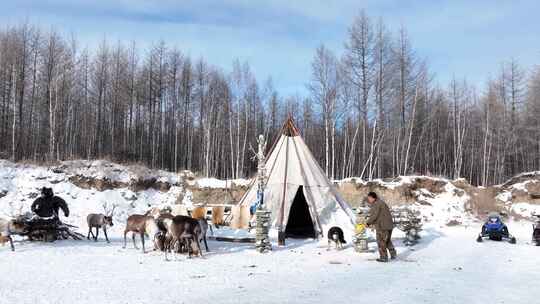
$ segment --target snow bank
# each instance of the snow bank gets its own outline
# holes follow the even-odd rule
[[[511,201],[512,199],[512,193],[509,191],[504,191],[500,193],[494,198],[502,202],[506,203]]]
[[[394,206],[401,206],[406,205],[415,210],[420,212],[424,222],[431,222],[435,225],[458,224],[468,223],[473,221],[473,217],[468,211],[467,205],[470,200],[469,194],[463,189],[456,186],[461,184],[465,188],[470,184],[464,179],[458,179],[453,181],[443,178],[417,175],[419,176],[400,176],[394,179],[376,179],[369,181],[365,181],[358,178],[351,178],[334,181],[341,187],[342,191],[348,192],[349,198],[356,195],[356,199],[363,199],[368,191],[375,191],[390,204]],[[350,188],[346,188],[345,183],[353,184],[357,186]]]
[[[423,218],[424,222],[429,222],[435,225],[444,226],[442,225],[469,224],[474,221],[474,217],[466,210],[466,205],[470,199],[470,196],[464,191],[454,186],[452,183],[448,182],[444,187],[444,191],[440,193],[433,193],[423,188],[416,190],[417,202],[412,205],[411,208],[420,212]]]
[[[527,203],[513,203],[509,208],[510,212],[521,216],[525,218],[529,218],[534,214],[540,214],[540,205],[535,205]]]
[[[236,186],[249,186],[252,180],[246,179],[242,179],[222,180],[214,178],[200,178],[193,181],[187,183],[193,186],[197,186],[199,188],[218,188],[222,189],[229,188]]]
[[[69,206],[71,212],[70,217],[62,219],[66,222],[86,229],[86,216],[90,213],[104,213],[104,203],[110,207],[116,205],[114,222],[123,222],[130,214],[146,212],[150,207],[157,207],[161,208],[175,204],[178,198],[183,192],[183,187],[176,185],[171,186],[168,191],[160,191],[150,188],[140,191],[133,191],[126,187],[101,191],[94,189],[83,189],[70,182],[69,177],[75,174],[96,178],[105,178],[121,182],[125,182],[140,178],[157,178],[172,183],[178,183],[178,178],[174,174],[161,171],[155,171],[134,167],[126,167],[102,161],[73,161],[63,162],[60,166],[51,168],[21,164],[14,164],[3,159],[0,163],[0,194],[0,215],[8,216],[29,211],[32,203],[39,195],[41,187],[52,187],[55,194],[65,199]],[[115,225],[114,229],[121,229],[121,225]],[[157,173],[155,177],[152,172]]]

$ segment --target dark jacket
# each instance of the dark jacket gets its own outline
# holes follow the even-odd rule
[[[392,216],[390,210],[388,206],[383,200],[377,199],[371,206],[370,215],[367,221],[367,225],[374,225],[376,230],[392,230],[394,225]]]
[[[66,202],[61,198],[57,196],[41,196],[34,201],[31,207],[32,212],[36,214],[41,217],[50,217],[54,215],[58,216],[59,209],[62,209],[63,213],[67,218],[69,215],[69,209]]]

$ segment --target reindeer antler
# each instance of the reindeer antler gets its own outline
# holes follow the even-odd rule
[[[114,203],[111,211],[110,214],[111,217],[114,216],[114,212],[117,206],[117,205],[118,204]]]

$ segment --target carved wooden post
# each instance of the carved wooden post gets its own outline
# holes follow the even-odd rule
[[[271,212],[267,210],[264,204],[264,192],[266,181],[266,177],[265,158],[264,151],[266,146],[266,142],[263,135],[259,135],[257,142],[258,142],[258,150],[256,155],[258,162],[258,167],[257,180],[258,186],[257,195],[258,205],[255,213],[256,219],[256,241],[255,245],[258,252],[263,253],[271,250],[272,249],[269,236],[269,231],[271,224]]]

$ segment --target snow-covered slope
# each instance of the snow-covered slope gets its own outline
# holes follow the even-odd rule
[[[81,162],[64,162],[61,166],[48,168],[39,166],[20,164],[14,164],[8,161],[0,160],[0,216],[4,216],[29,211],[31,203],[39,194],[41,187],[52,187],[55,194],[60,196],[66,200],[71,210],[71,216],[64,221],[80,227],[86,227],[86,215],[90,213],[96,213],[104,212],[103,205],[117,205],[115,213],[115,221],[120,222],[125,220],[129,214],[146,212],[152,206],[162,207],[174,204],[182,192],[182,188],[178,182],[178,178],[169,173],[161,171],[161,175],[150,175],[151,170],[142,170],[142,174],[134,174],[134,171],[118,165],[105,165],[98,162],[91,162],[81,166]],[[75,175],[121,182],[120,187],[101,191],[94,188],[80,188],[69,179]],[[138,191],[130,190],[130,183],[145,178],[156,178],[166,180],[172,186],[166,191],[157,190],[151,187]],[[121,229],[119,224],[117,229]]]
[[[434,177],[422,176],[402,176],[389,180],[377,179],[370,181],[364,181],[357,178],[351,178],[335,181],[338,188],[342,193],[346,200],[354,206],[361,205],[366,196],[369,191],[374,191],[388,203],[393,206],[399,206],[406,205],[415,210],[418,210],[422,215],[424,221],[433,223],[435,225],[445,225],[466,224],[475,220],[475,217],[471,214],[469,205],[471,198],[467,191],[457,186],[463,184],[463,180],[452,181],[447,179]]]
[[[499,192],[496,197],[497,201],[503,204],[504,208],[512,214],[525,218],[529,218],[533,214],[540,214],[540,171],[533,172],[530,172],[519,174],[502,185],[497,186]]]
[[[29,210],[30,203],[39,195],[39,189],[44,186],[51,186],[55,193],[65,198],[73,212],[68,221],[73,224],[85,226],[84,220],[87,213],[102,212],[104,203],[117,205],[116,221],[123,221],[129,214],[143,212],[151,207],[164,207],[180,202],[232,202],[241,196],[250,184],[250,179],[222,180],[214,178],[197,178],[188,170],[179,174],[160,170],[152,170],[140,165],[122,165],[102,160],[92,161],[79,160],[62,162],[57,165],[49,167],[26,164],[17,164],[4,160],[0,160],[0,216]],[[519,175],[503,185],[488,189],[472,186],[462,179],[452,181],[444,178],[421,176],[403,176],[392,179],[379,179],[368,181],[352,178],[336,181],[337,187],[347,202],[354,206],[359,206],[369,191],[375,191],[391,205],[407,205],[421,212],[424,222],[430,222],[440,226],[445,225],[467,224],[475,221],[480,212],[475,212],[475,206],[480,205],[482,199],[487,202],[488,207],[483,211],[495,208],[507,211],[512,214],[527,217],[533,212],[540,212],[540,199],[534,199],[540,192],[540,175],[532,172]]]

